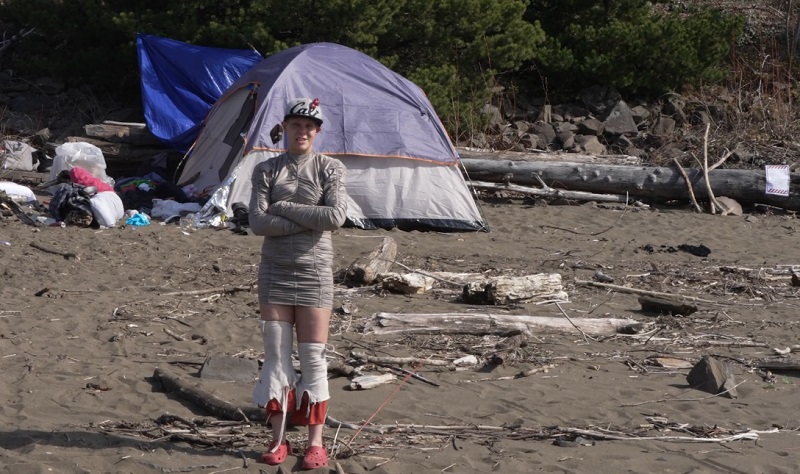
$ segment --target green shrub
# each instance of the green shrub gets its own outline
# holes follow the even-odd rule
[[[743,25],[742,19],[710,8],[701,8],[690,15],[656,11],[647,0],[533,0],[526,13],[528,21],[539,22],[548,35],[548,42],[536,59],[536,64],[551,84],[558,84],[563,90],[574,91],[595,84],[611,85],[626,93],[657,94],[671,90],[679,90],[685,86],[718,81],[724,77],[724,65],[733,44],[741,33]]]
[[[721,66],[743,22],[707,8],[688,16],[655,12],[646,0],[327,0],[259,1],[227,0],[7,0],[0,2],[0,17],[5,28],[35,27],[37,32],[18,45],[11,58],[4,58],[15,71],[26,76],[50,76],[72,85],[87,85],[97,93],[109,92],[121,100],[138,100],[139,80],[135,41],[137,31],[201,45],[242,49],[251,45],[265,56],[297,44],[324,41],[339,43],[365,52],[418,84],[425,91],[452,136],[461,139],[484,125],[478,111],[491,97],[491,89],[498,84],[529,94],[569,95],[586,86],[600,83],[617,87],[624,92],[656,93],[721,78]]]

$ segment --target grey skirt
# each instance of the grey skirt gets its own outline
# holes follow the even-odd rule
[[[333,305],[333,283],[332,266],[333,254],[330,233],[313,231],[281,237],[266,237],[262,246],[262,255],[259,270],[258,286],[259,302],[263,304],[276,304],[331,309]]]

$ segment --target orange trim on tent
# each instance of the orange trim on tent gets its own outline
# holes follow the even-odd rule
[[[458,166],[458,162],[448,163],[443,163],[439,161],[417,157],[413,157],[397,155],[357,154],[359,153],[332,152],[323,152],[322,154],[329,156],[356,156],[380,158],[387,158],[406,159],[415,161],[419,161],[437,164],[444,166]],[[257,151],[267,151],[279,153],[284,153],[288,150],[280,148],[259,147],[255,147],[250,149],[247,154]]]

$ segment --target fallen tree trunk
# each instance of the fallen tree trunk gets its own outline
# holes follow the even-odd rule
[[[546,185],[569,190],[607,194],[626,194],[637,197],[668,200],[689,198],[686,184],[678,168],[610,165],[569,162],[534,162],[505,160],[461,159],[463,166],[470,179],[497,182],[506,182],[524,185],[539,185],[539,177]],[[753,170],[715,169],[709,175],[709,181],[715,195],[728,197],[743,203],[761,203],[792,210],[800,210],[800,174],[791,173],[789,196],[765,195],[766,178],[764,169]],[[697,199],[709,199],[701,169],[685,169],[686,173],[694,188]]]
[[[472,149],[458,147],[457,150],[461,159],[469,159],[499,161],[504,160],[550,162],[557,161],[583,163],[596,163],[620,165],[631,165],[635,166],[641,164],[641,159],[635,156],[627,155],[591,155],[572,153],[546,152],[532,152],[528,153],[509,151],[499,151]]]
[[[433,314],[393,313],[380,312],[375,314],[365,327],[365,332],[371,332],[375,334],[458,334],[511,336],[518,334],[533,335],[535,331],[550,330],[572,333],[579,332],[594,335],[634,334],[642,330],[642,324],[632,319],[606,318],[572,318],[570,322],[567,318],[522,315],[457,313]]]
[[[194,383],[162,368],[156,368],[152,377],[160,382],[165,391],[169,392],[204,409],[219,419],[238,421],[244,421],[245,417],[251,421],[265,421],[265,409],[252,406],[238,406],[217,397],[211,393],[204,390],[200,384]]]

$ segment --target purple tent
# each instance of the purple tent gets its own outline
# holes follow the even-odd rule
[[[416,85],[369,56],[347,47],[330,43],[314,43],[291,48],[271,56],[252,68],[238,79],[229,90],[257,84],[266,94],[261,93],[256,107],[256,119],[251,127],[249,149],[274,149],[268,133],[273,126],[282,121],[284,105],[289,98],[310,96],[319,98],[326,113],[325,131],[315,143],[318,151],[329,154],[346,154],[413,158],[451,164],[456,162],[456,153],[435,112],[421,89]]]
[[[316,151],[340,158],[348,169],[348,193],[352,201],[348,217],[353,224],[362,227],[391,227],[451,230],[478,230],[486,227],[459,169],[457,153],[428,99],[419,87],[374,59],[353,49],[330,43],[315,43],[294,47],[268,57],[242,75],[212,107],[191,153],[186,157],[179,181],[194,179],[199,189],[216,190],[214,205],[228,212],[234,202],[249,203],[251,172],[255,164],[283,152],[283,143],[273,144],[270,133],[274,126],[283,121],[286,100],[297,97],[319,98],[326,119],[315,142]]]

